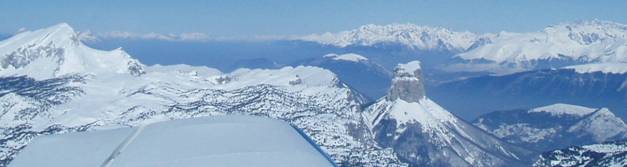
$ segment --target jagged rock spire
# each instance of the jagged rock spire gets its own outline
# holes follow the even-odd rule
[[[408,102],[417,102],[421,99],[425,97],[425,92],[420,64],[420,61],[412,61],[405,64],[400,64],[395,68],[394,73],[394,77],[392,81],[392,85],[389,91],[387,97],[386,95],[387,100],[392,101],[400,98],[401,99]]]

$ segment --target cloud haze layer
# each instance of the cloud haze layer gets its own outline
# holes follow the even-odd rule
[[[456,31],[489,32],[507,31],[518,32],[525,32],[537,30],[554,23],[581,20],[599,19],[626,23],[627,19],[624,10],[627,5],[627,1],[621,0],[596,1],[574,0],[543,1],[539,0],[517,1],[498,1],[494,0],[480,1],[429,0],[409,1],[372,1],[365,3],[358,1],[290,1],[284,0],[250,1],[237,0],[223,1],[166,1],[162,0],[144,1],[125,1],[119,0],[97,1],[61,0],[51,1],[28,1],[8,0],[0,2],[0,33],[11,34],[20,28],[37,29],[63,22],[67,22],[78,30],[91,30],[95,33],[100,33],[116,31],[148,34],[152,32],[160,34],[181,34],[187,32],[205,33],[211,36],[244,37],[263,35],[300,35],[324,32],[335,32],[349,29],[367,24],[409,23],[418,25],[446,27]]]

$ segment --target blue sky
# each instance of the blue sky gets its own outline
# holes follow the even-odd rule
[[[304,1],[282,0],[255,1],[227,0],[213,1],[187,0],[170,1],[160,0],[140,1],[120,0],[84,1],[58,0],[2,0],[0,4],[0,33],[13,33],[20,28],[35,29],[65,21],[78,30],[89,30],[93,32],[103,32],[118,31],[142,33],[154,32],[159,33],[173,33],[200,32],[215,36],[295,35],[351,29],[364,24],[410,23],[424,25],[449,27],[454,30],[466,30],[476,32],[519,31],[539,31],[545,26],[562,22],[596,19],[627,23],[627,0],[590,1],[584,0],[555,1],[533,0],[523,0],[493,1],[489,0],[467,1],[433,0],[398,1],[326,0]]]

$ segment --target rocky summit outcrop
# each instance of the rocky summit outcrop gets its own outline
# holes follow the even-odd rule
[[[420,67],[420,62],[416,61],[413,61],[406,64],[399,64],[394,71],[394,77],[392,81],[392,85],[389,91],[389,93],[386,97],[389,101],[393,101],[397,99],[401,99],[407,102],[417,102],[421,99],[425,97],[425,92],[422,75],[422,71]]]

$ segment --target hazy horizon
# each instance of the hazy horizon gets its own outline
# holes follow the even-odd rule
[[[33,30],[64,22],[68,23],[78,31],[89,31],[93,33],[101,33],[118,32],[144,34],[154,33],[161,34],[185,34],[196,33],[215,37],[286,36],[339,31],[353,29],[366,24],[380,24],[407,23],[419,25],[444,27],[457,31],[467,31],[480,33],[506,31],[519,32],[531,32],[538,31],[547,26],[565,22],[597,19],[621,23],[627,23],[627,15],[623,14],[627,1],[607,1],[591,4],[584,1],[532,1],[516,2],[484,1],[479,2],[439,1],[417,1],[393,3],[382,1],[375,1],[371,3],[361,3],[350,1],[297,2],[276,0],[261,2],[231,1],[224,2],[204,1],[171,2],[165,1],[120,1],[92,2],[66,0],[62,1],[0,1],[0,19],[4,24],[0,26],[0,34],[13,34],[20,29]]]

